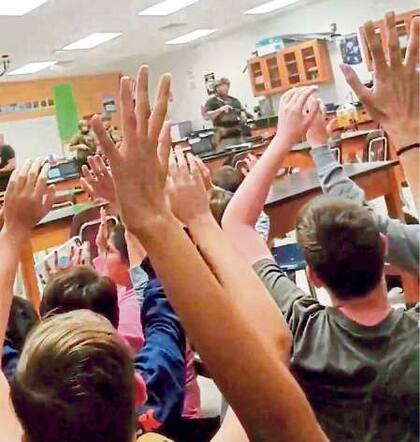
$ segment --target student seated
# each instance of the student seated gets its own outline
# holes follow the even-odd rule
[[[55,315],[41,322],[26,342],[10,392],[13,405],[24,431],[26,439],[32,442],[55,442],[59,441],[78,442],[89,441],[108,442],[133,442],[135,434],[135,414],[133,405],[135,397],[134,369],[129,351],[108,320],[90,311],[80,310],[59,315]]]
[[[180,327],[179,320],[175,315],[167,300],[163,290],[149,261],[146,256],[146,252],[137,239],[129,232],[125,230],[123,224],[117,224],[108,236],[105,210],[101,208],[101,222],[96,241],[98,248],[99,256],[94,261],[95,267],[101,272],[110,276],[121,288],[125,287],[122,298],[133,304],[133,289],[137,296],[136,305],[132,307],[128,306],[127,314],[131,313],[140,307],[142,325],[147,323],[160,325],[158,320],[147,321],[147,311],[143,308],[145,299],[146,287],[149,295],[152,291],[158,299],[162,298],[160,305],[166,308],[166,314],[173,316],[174,322]],[[194,355],[188,340],[184,343],[185,347],[186,379],[185,386],[185,401],[182,416],[187,419],[200,417],[201,410],[200,401],[200,392],[197,380],[197,374],[195,370]],[[84,174],[88,184],[87,190],[94,197],[105,194],[100,192],[103,188],[112,189],[105,198],[110,202],[115,201],[115,194],[114,185],[102,158],[89,158],[89,163],[97,176],[101,176],[100,180],[91,177],[89,170],[85,166]],[[163,360],[149,357],[150,364],[159,364]],[[172,363],[176,364],[180,356],[176,353]],[[147,347],[148,351],[153,347],[150,339]],[[149,366],[149,373],[154,371]],[[156,341],[157,350],[160,345]],[[166,403],[165,408],[171,408]],[[154,290],[150,290],[150,286],[154,287]],[[171,368],[176,372],[176,367]]]
[[[307,130],[319,111],[319,101],[309,99],[316,87],[290,90],[282,96],[279,108],[279,130],[272,142],[236,192],[226,210],[222,222],[223,227],[238,249],[253,267],[270,292],[286,319],[293,334],[293,345],[291,368],[311,403],[323,428],[331,440],[416,440],[418,436],[418,412],[418,351],[419,345],[418,324],[419,310],[393,310],[388,301],[383,273],[387,242],[381,235],[371,211],[355,202],[337,198],[319,198],[308,203],[301,211],[296,222],[297,238],[305,256],[309,278],[316,287],[324,287],[331,296],[334,307],[324,307],[315,299],[298,288],[279,268],[265,243],[254,230],[254,223],[263,207],[271,185],[285,155]],[[400,373],[405,370],[416,373],[411,379],[400,380]],[[400,360],[401,352],[407,356]]]

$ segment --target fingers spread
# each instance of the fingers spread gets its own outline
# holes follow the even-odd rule
[[[345,77],[346,81],[356,94],[362,102],[368,99],[370,94],[369,89],[364,86],[355,72],[351,66],[345,64],[341,64],[340,67]]]
[[[162,129],[160,134],[158,143],[157,152],[158,157],[162,170],[163,174],[167,175],[168,167],[169,153],[171,149],[171,143],[172,145],[171,136],[171,130],[172,122],[165,122]]]
[[[367,43],[373,59],[375,71],[378,77],[383,77],[387,69],[387,65],[382,45],[381,37],[380,33],[376,33],[375,28],[371,20],[364,24],[364,31]]]
[[[131,79],[125,76],[121,78],[120,85],[120,103],[122,119],[121,118],[123,138],[127,141],[128,145],[132,145],[131,141],[135,140],[137,126],[135,113],[134,112],[134,100],[132,94]]]
[[[185,158],[184,154],[182,150],[183,149],[178,146],[176,147],[175,148],[175,155],[179,172],[181,172],[181,175],[186,176],[190,173],[189,172],[188,164]]]
[[[49,163],[46,163],[42,168],[37,177],[36,183],[35,186],[35,193],[37,197],[37,198],[42,199],[47,189],[48,173],[50,169],[50,167]]]
[[[158,142],[159,136],[161,132],[163,124],[166,118],[171,88],[171,74],[165,74],[161,77],[158,88],[158,92],[155,104],[149,120],[149,129],[148,133],[150,142],[152,146],[156,146]]]
[[[32,164],[27,174],[26,187],[28,191],[32,191],[38,178],[40,171],[41,166],[44,161],[42,158],[37,158]],[[47,175],[49,170],[49,165],[47,162],[48,166]]]
[[[149,97],[149,66],[144,65],[139,68],[137,75],[136,94],[136,100],[135,113],[137,121],[137,127],[138,133],[142,138],[146,138],[148,134],[148,128],[149,120],[151,113]]]
[[[407,48],[406,56],[405,61],[405,65],[410,68],[415,69],[418,64],[419,64],[420,60],[420,50],[419,46],[420,34],[420,17],[413,17],[410,28],[409,40]]]
[[[395,17],[395,12],[388,12],[385,16],[385,20],[386,38],[388,42],[388,47],[390,62],[391,67],[398,67],[402,66],[401,52],[399,40],[396,28]]]
[[[105,154],[111,163],[118,161],[118,151],[112,140],[110,138],[106,131],[106,130],[99,116],[95,115],[91,121],[92,128],[97,138],[102,150]]]

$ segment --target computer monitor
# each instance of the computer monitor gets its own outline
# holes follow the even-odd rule
[[[195,154],[199,156],[204,156],[213,152],[214,152],[214,150],[211,142],[212,138],[211,134],[210,136],[202,137],[190,138],[188,141],[191,147],[191,151]]]

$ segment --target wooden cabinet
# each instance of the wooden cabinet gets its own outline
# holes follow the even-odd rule
[[[400,14],[396,15],[396,20],[397,32],[399,37],[402,56],[404,59],[407,46],[411,21],[414,16],[420,16],[420,9],[416,9]],[[387,40],[384,20],[381,20],[374,22],[376,32],[381,34],[382,45],[387,58],[388,58]],[[365,60],[370,71],[373,71],[373,63],[371,55],[367,45],[362,26],[360,28],[360,33],[363,51]]]
[[[317,40],[313,40],[301,43],[272,54],[262,57],[255,58],[248,61],[248,69],[253,90],[254,96],[269,95],[276,94],[295,86],[300,86],[332,81],[332,73],[331,64],[327,47],[325,42]]]

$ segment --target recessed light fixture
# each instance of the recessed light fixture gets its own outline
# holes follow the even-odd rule
[[[217,31],[217,29],[198,29],[196,30],[191,32],[171,40],[167,41],[166,44],[171,45],[184,44],[209,35]]]
[[[44,62],[36,62],[30,63],[19,68],[8,73],[8,75],[19,75],[32,74],[48,68],[56,64],[58,62],[54,61],[48,61]]]
[[[64,47],[63,50],[77,50],[90,49],[116,38],[122,35],[121,33],[93,33],[86,37],[70,44]]]
[[[245,14],[265,14],[298,2],[300,0],[273,0],[268,2],[254,8],[245,11]]]
[[[0,0],[0,16],[22,16],[37,8],[49,0]]]
[[[200,0],[166,0],[139,12],[138,15],[143,16],[165,16],[187,7],[193,4],[198,2]]]

